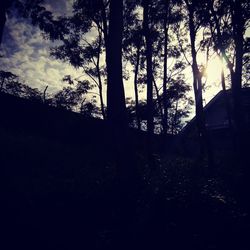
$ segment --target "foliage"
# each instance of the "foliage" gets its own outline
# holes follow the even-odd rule
[[[27,85],[22,83],[18,80],[18,76],[10,72],[2,71],[1,69],[0,74],[0,80],[1,84],[0,91],[3,92],[13,95],[29,99],[34,100],[41,102],[42,100],[42,94],[37,88],[33,88]]]
[[[65,87],[54,95],[52,99],[52,104],[53,102],[55,106],[69,110],[72,110],[80,112],[82,114],[87,117],[95,116],[99,116],[100,111],[96,104],[95,95],[90,101],[86,94],[90,91],[89,90],[93,89],[93,84],[92,84],[87,80],[79,80],[79,78],[74,79],[69,75],[65,75],[61,81],[65,82],[69,84],[69,86]]]

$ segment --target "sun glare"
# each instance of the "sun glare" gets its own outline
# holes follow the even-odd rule
[[[222,62],[218,56],[217,56],[211,60],[210,61],[207,66],[206,71],[207,82],[213,84],[219,84],[220,82],[221,76],[221,72],[223,68],[224,70],[224,66]]]
[[[206,90],[204,94],[206,102],[206,103],[210,100],[222,89],[221,82],[221,73],[223,68],[226,75],[227,72],[225,63],[221,61],[221,59],[217,56],[214,57],[209,60],[211,61],[209,61],[204,73]]]

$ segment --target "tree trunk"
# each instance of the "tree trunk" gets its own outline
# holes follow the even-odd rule
[[[102,82],[100,70],[100,58],[101,48],[101,44],[102,40],[101,31],[99,31],[99,38],[98,53],[96,66],[98,78],[98,86],[100,99],[101,109],[102,115],[104,120],[106,120],[106,116],[104,104],[103,97],[103,93]]]
[[[153,165],[152,148],[152,142],[154,131],[153,110],[153,80],[152,59],[152,39],[150,30],[149,11],[149,0],[144,0],[143,3],[143,25],[146,43],[146,56],[147,68],[146,66],[147,72],[147,123],[148,143],[147,141],[148,155],[149,164],[152,168]]]
[[[167,62],[168,44],[168,25],[169,7],[169,1],[167,1],[166,4],[165,9],[166,7],[166,12],[164,18],[164,56],[163,63],[164,61],[163,70],[163,108],[164,112],[163,123],[163,134],[166,135],[167,135],[168,127],[168,109],[167,90]]]
[[[140,59],[140,48],[138,45],[137,49],[136,60],[135,70],[134,79],[134,84],[135,100],[136,116],[138,130],[141,130],[141,121],[139,115],[139,104],[138,89],[137,82],[139,69]]]
[[[46,103],[46,92],[48,88],[48,85],[47,85],[44,90],[43,95],[43,103]]]
[[[99,82],[99,93],[100,99],[101,109],[102,115],[104,120],[106,120],[106,116],[104,104],[103,97],[103,95],[102,82]]]
[[[235,163],[238,164],[240,158],[241,160],[240,153],[241,149],[240,148],[240,138],[239,134],[240,128],[240,118],[241,114],[240,109],[241,111],[240,98],[241,80],[235,78],[235,72],[233,64],[230,60],[226,52],[225,48],[223,44],[222,34],[221,33],[219,20],[216,13],[214,9],[213,2],[208,2],[210,3],[209,7],[214,23],[217,35],[214,39],[215,44],[219,51],[222,57],[225,61],[230,72],[232,93],[231,95],[233,103],[232,107],[229,111],[231,120],[231,125],[229,124],[231,128],[232,134],[232,138],[235,155]],[[231,5],[232,22],[235,22],[235,25],[233,25],[233,29],[234,33],[233,39],[235,40],[235,46],[236,56],[236,61],[238,61],[240,57],[237,51],[237,47],[241,47],[240,43],[243,43],[242,36],[243,32],[242,27],[242,16],[238,14],[239,21],[239,25],[237,18],[234,14],[234,6]],[[236,28],[240,28],[242,32],[239,36],[239,41],[235,31]],[[210,25],[212,31],[213,24],[210,18]],[[237,75],[241,78],[241,73]],[[241,67],[237,67],[238,71]]]
[[[238,160],[243,160],[245,153],[244,153],[246,146],[244,140],[244,132],[245,130],[243,120],[244,115],[242,109],[241,95],[242,83],[242,78],[243,56],[243,52],[244,36],[243,38],[244,30],[244,25],[241,1],[236,1],[233,3],[231,3],[232,25],[233,25],[233,36],[235,44],[235,70],[232,76],[232,87],[233,109],[233,121],[236,140],[236,152]],[[242,161],[242,166],[244,163]]]
[[[125,96],[123,84],[122,69],[122,46],[123,24],[123,0],[110,0],[110,7],[109,28],[106,51],[107,73],[107,120],[111,142],[111,160],[115,159],[116,174],[114,190],[113,192],[118,216],[119,214],[119,227],[120,231],[118,237],[122,237],[117,241],[121,242],[124,241],[124,237],[128,234],[131,227],[131,220],[135,212],[135,205],[138,181],[138,176],[136,166],[135,150],[133,148],[129,139],[128,122],[125,101]]]
[[[221,74],[221,81],[222,89],[224,97],[226,108],[228,123],[230,132],[232,128],[232,124],[231,111],[230,102],[228,94],[226,88],[225,77],[224,73],[224,69],[222,67]],[[221,58],[222,65],[223,64],[223,60],[221,56],[220,58]]]
[[[107,16],[105,6],[104,0],[102,0],[102,4],[101,13],[102,23],[103,27],[102,28],[104,39],[105,48],[107,48],[108,44],[108,27]]]
[[[177,124],[177,120],[178,106],[178,102],[179,104],[178,99],[176,102],[175,111],[172,124],[171,134],[174,135],[176,131],[175,129]]]
[[[125,188],[125,192],[131,193],[137,178],[137,171],[135,167],[135,160],[134,151],[129,139],[128,122],[125,101],[125,96],[123,84],[122,69],[122,45],[123,23],[123,0],[110,0],[110,12],[109,25],[108,42],[106,51],[107,69],[107,121],[109,126],[111,139],[111,151],[116,162],[117,172],[117,179],[121,188]]]
[[[127,119],[125,101],[125,96],[123,84],[122,71],[122,44],[123,22],[123,0],[110,0],[110,13],[109,28],[107,50],[106,56],[107,62],[107,76],[108,80],[107,93],[107,118],[118,130],[122,130],[127,128]]]
[[[159,92],[159,90],[155,81],[154,76],[153,78],[153,84],[155,89],[157,100],[157,101],[159,108],[160,115],[163,122],[164,116],[163,109],[161,100]]]
[[[238,164],[239,159],[241,159],[241,151],[244,151],[245,148],[244,143],[244,127],[242,121],[243,113],[242,115],[241,92],[242,73],[243,55],[243,48],[244,40],[243,36],[244,32],[244,23],[242,10],[241,1],[230,1],[230,8],[232,21],[233,33],[233,38],[235,45],[235,54],[236,58],[235,63],[235,70],[233,64],[229,59],[226,53],[225,48],[223,45],[223,41],[218,18],[212,4],[210,4],[210,10],[215,23],[215,26],[217,34],[217,40],[218,44],[216,44],[226,62],[229,69],[230,73],[232,88],[232,99],[233,103],[232,114],[232,121],[233,137],[236,156],[236,163]]]
[[[191,50],[193,62],[192,61],[193,82],[194,94],[195,98],[196,110],[196,119],[199,139],[200,145],[200,154],[201,160],[204,156],[206,152],[210,168],[212,168],[214,164],[213,158],[213,154],[208,135],[205,125],[205,116],[203,108],[202,85],[201,73],[200,73],[197,62],[197,53],[195,47],[196,34],[194,20],[194,10],[192,4],[191,4],[186,0],[185,1],[188,8],[189,16],[189,27],[191,46]]]

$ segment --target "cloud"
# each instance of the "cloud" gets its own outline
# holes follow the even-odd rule
[[[48,40],[44,40],[40,31],[37,27],[32,26],[27,20],[21,18],[13,17],[7,19],[6,25],[3,38],[2,51],[3,56],[0,60],[0,68],[3,70],[7,70],[19,75],[21,80],[30,86],[43,90],[45,85],[49,85],[49,91],[54,92],[60,90],[63,86],[61,80],[64,74],[69,74],[76,76],[80,73],[68,64],[56,60],[50,56],[49,51],[54,44]]]
[[[15,74],[19,75],[21,81],[32,87],[37,88],[43,91],[45,86],[49,85],[48,92],[54,93],[63,88],[66,84],[61,81],[64,75],[71,75],[75,78],[83,74],[81,70],[77,70],[68,64],[55,59],[50,56],[50,48],[56,44],[44,39],[38,27],[31,25],[29,20],[22,18],[18,18],[13,15],[7,19],[7,20],[4,32],[1,55],[2,53],[5,57],[0,58],[0,69],[13,72]],[[72,4],[73,0],[69,0],[47,1],[45,3],[45,7],[57,15],[61,15],[63,14],[68,15],[72,13]],[[128,83],[125,83],[126,91],[127,96],[134,96],[133,91],[132,84]],[[96,31],[93,28],[87,35],[89,41],[93,40],[96,35]],[[106,86],[104,86],[104,93],[106,92]],[[102,60],[103,64],[105,60],[103,56]],[[104,94],[104,98],[106,99],[106,95]]]

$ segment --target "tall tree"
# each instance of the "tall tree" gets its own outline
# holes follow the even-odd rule
[[[222,56],[226,63],[230,73],[233,105],[232,110],[232,122],[234,134],[235,150],[238,156],[237,158],[240,159],[240,154],[244,151],[246,147],[244,144],[244,131],[245,131],[243,119],[241,96],[243,64],[244,56],[246,46],[245,45],[247,41],[245,35],[246,30],[249,23],[250,14],[250,5],[249,1],[241,0],[236,1],[234,0],[225,1],[217,0],[207,0],[208,8],[210,16],[210,25],[213,39],[216,51]]]
[[[142,24],[137,15],[135,15],[129,18],[133,19],[134,24],[126,27],[128,29],[124,32],[123,53],[123,58],[131,63],[131,64],[133,68],[134,75],[133,76],[134,93],[135,99],[135,110],[137,127],[140,131],[141,127],[141,122],[139,112],[139,93],[138,89],[140,74],[140,70],[144,54],[144,46],[143,35]]]
[[[166,0],[165,3],[165,14],[163,20],[164,39],[164,43],[163,62],[164,62],[163,69],[163,107],[164,111],[163,124],[163,132],[166,136],[167,135],[168,125],[168,108],[167,102],[168,104],[167,95],[167,61],[168,53],[169,27],[170,6],[170,0]]]
[[[144,33],[146,44],[146,48],[145,55],[146,53],[146,58],[147,86],[147,122],[148,144],[148,153],[150,165],[152,165],[152,137],[154,133],[154,127],[153,106],[153,77],[152,52],[152,46],[153,46],[151,25],[150,14],[151,4],[149,0],[143,0],[143,23]]]
[[[200,156],[203,158],[205,152],[206,152],[210,166],[213,166],[213,158],[212,149],[210,144],[210,140],[205,126],[205,116],[203,108],[203,104],[202,87],[203,87],[202,80],[202,73],[199,68],[197,60],[197,53],[196,42],[197,32],[201,25],[203,20],[199,14],[200,9],[201,10],[203,5],[199,1],[193,0],[184,0],[187,9],[188,17],[187,21],[188,23],[189,32],[191,49],[192,61],[193,85],[195,100],[196,114],[196,118],[198,133],[200,144]]]
[[[123,26],[123,0],[111,0],[110,3],[110,8],[109,29],[107,43],[106,53],[107,73],[107,117],[109,122],[120,131],[126,129],[127,125],[127,119],[125,101],[125,96],[123,84],[122,71],[122,48]]]

